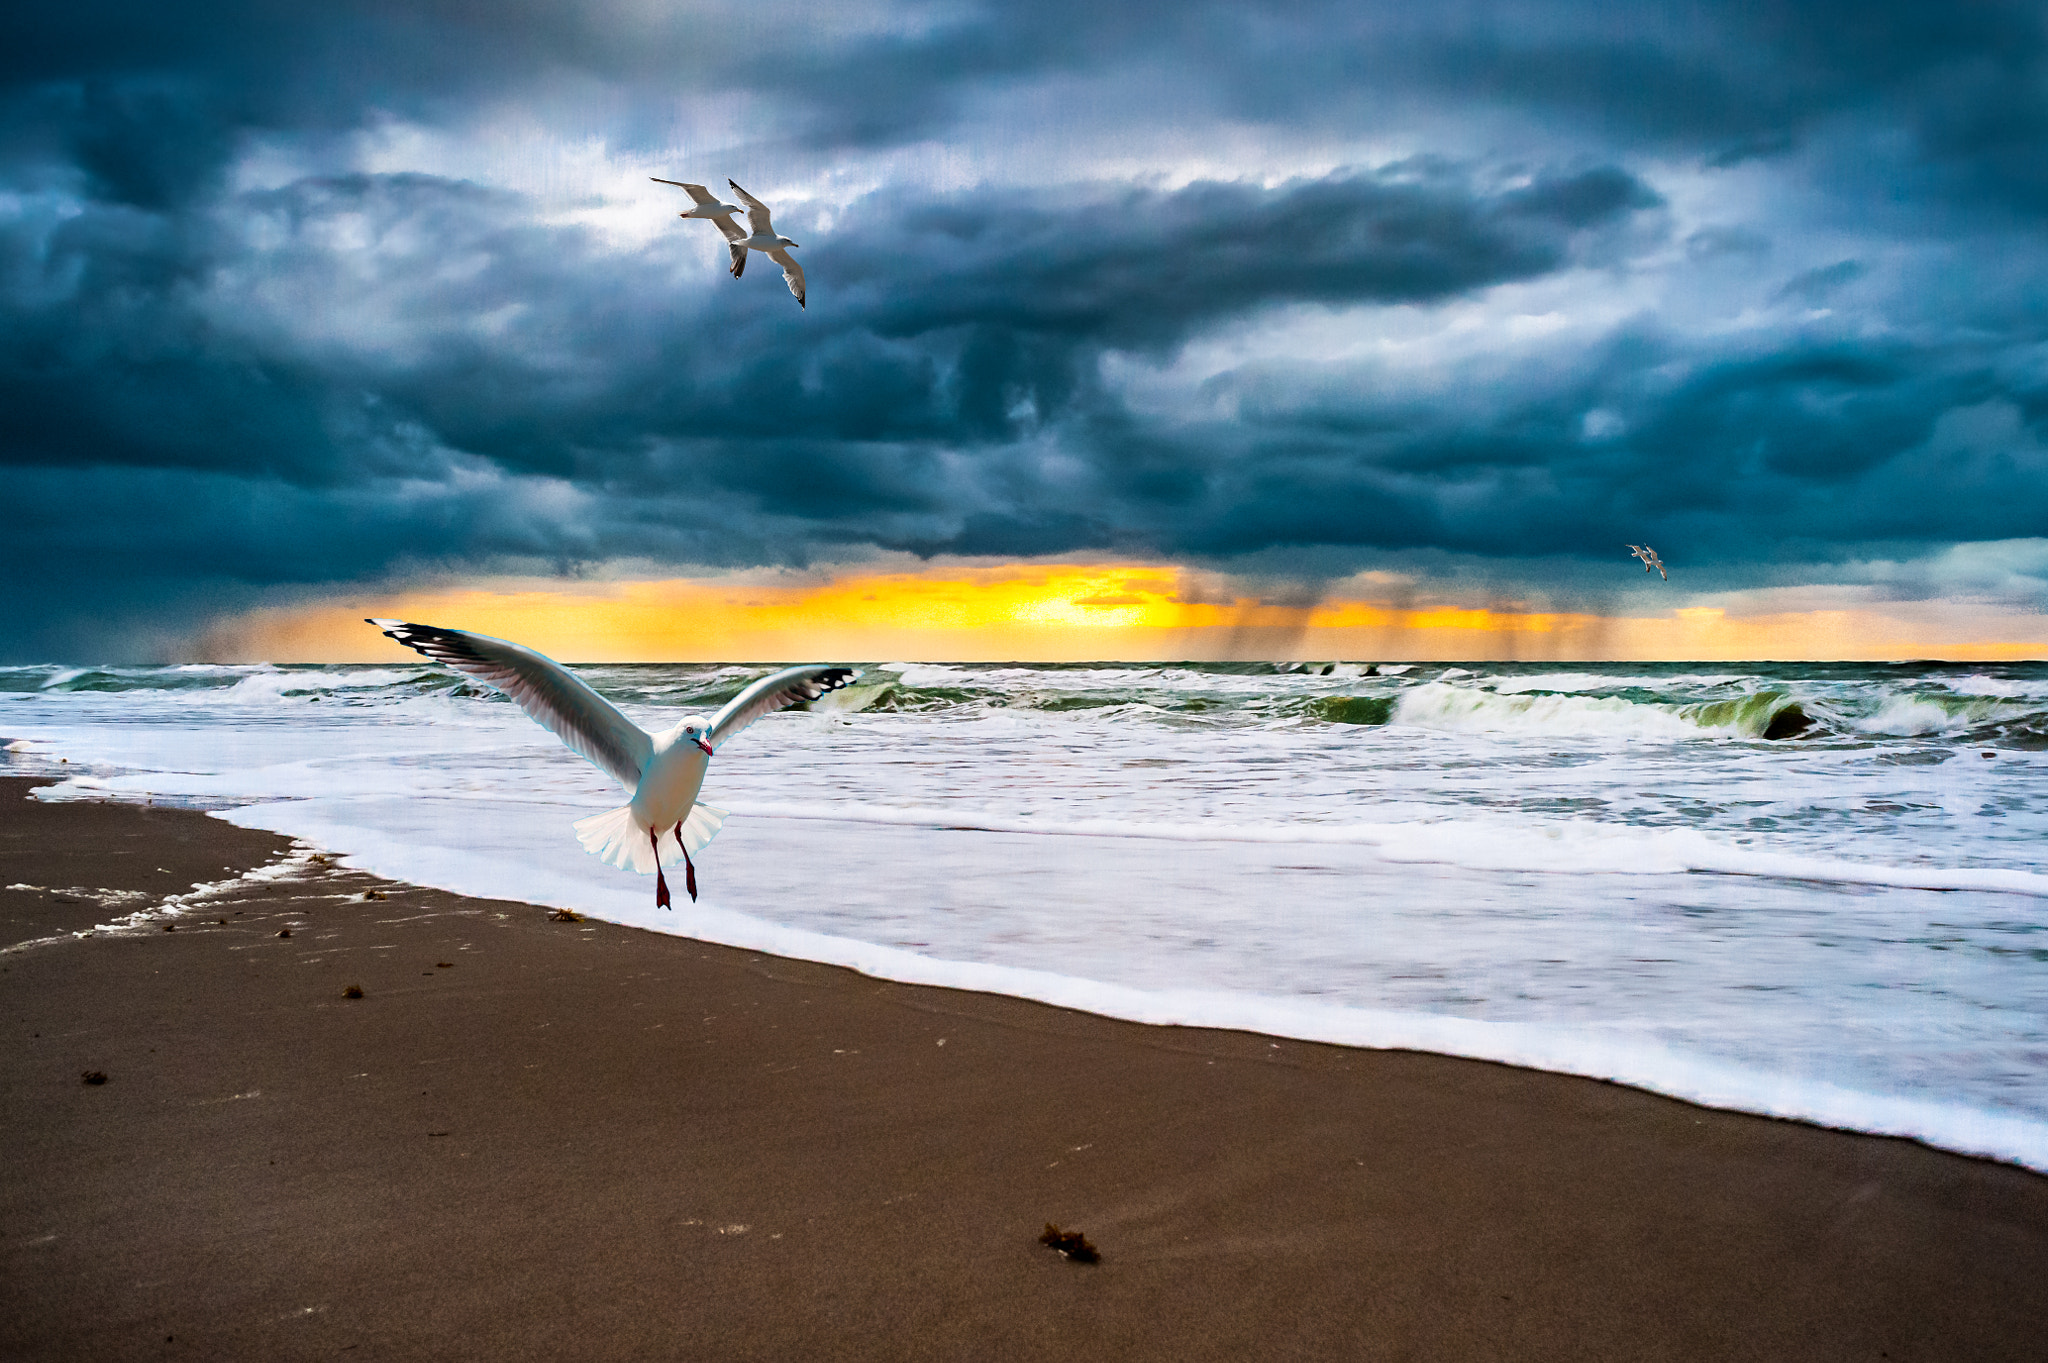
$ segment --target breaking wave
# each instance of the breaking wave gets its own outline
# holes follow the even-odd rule
[[[1871,741],[1947,739],[2033,750],[2048,747],[2048,669],[2037,663],[1987,670],[1831,665],[1707,669],[1694,665],[1636,665],[1608,670],[1502,665],[1319,663],[988,665],[894,662],[867,666],[857,683],[817,703],[829,712],[972,717],[1002,711],[1069,717],[1092,724],[1275,728],[1307,723],[1487,734],[1672,742],[1698,739]],[[348,667],[191,665],[175,667],[0,667],[0,695],[160,693],[194,706],[377,705],[421,700],[500,701],[498,694],[431,666]],[[577,668],[601,691],[628,707],[711,708],[730,699],[768,666],[609,664]]]
[[[1638,701],[1622,697],[1531,691],[1506,692],[1433,682],[1402,693],[1389,709],[1389,721],[1451,731],[1667,740],[1695,739],[1710,734],[1747,738],[1787,738],[1806,731],[1814,724],[1803,705],[1783,690],[1767,690],[1724,700],[1687,703]]]

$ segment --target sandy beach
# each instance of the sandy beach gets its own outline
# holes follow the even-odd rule
[[[27,801],[31,780],[0,781],[0,992],[7,1030],[0,1080],[0,1354],[12,1359],[241,1358],[1139,1359],[2036,1358],[2048,1314],[2048,1178],[1915,1145],[1705,1109],[1592,1081],[1413,1053],[1355,1051],[1235,1033],[1149,1028],[992,996],[890,984],[838,970],[373,880],[299,855],[288,874],[235,878],[294,856],[287,842],[184,810]],[[1037,1242],[1047,1221],[1085,1233],[1101,1262],[1072,1263]],[[130,912],[134,927],[72,937]]]

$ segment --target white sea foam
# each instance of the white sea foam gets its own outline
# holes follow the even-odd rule
[[[2007,1161],[2048,1172],[2048,1120],[1935,1099],[1860,1091],[1827,1081],[1719,1061],[1635,1034],[1630,1028],[1501,1022],[1409,1011],[1347,1007],[1311,1000],[1214,989],[1146,988],[987,961],[961,960],[784,925],[707,904],[668,914],[650,907],[643,887],[594,889],[587,875],[510,870],[495,856],[436,856],[407,841],[366,841],[362,829],[277,817],[283,806],[263,806],[230,813],[233,822],[359,847],[347,863],[381,875],[465,893],[570,909],[643,929],[842,967],[897,982],[997,993],[1152,1025],[1236,1029],[1307,1041],[1380,1049],[1409,1049],[1518,1065],[1622,1083],[1694,1102],[1852,1130],[1914,1138],[1948,1149]]]
[[[1988,697],[1961,702],[1942,702],[1934,698],[1908,695],[1887,698],[1875,713],[1856,719],[1855,726],[1867,732],[1903,736],[1957,732],[1991,721],[2009,708],[1997,699]]]
[[[1474,870],[1523,871],[1558,874],[1661,875],[1704,873],[1942,891],[1967,890],[2048,898],[2048,875],[2022,869],[1889,865],[1769,851],[1731,843],[1685,828],[1652,829],[1587,822],[1532,826],[1505,820],[1351,824],[1230,825],[1217,823],[1182,824],[1110,819],[1030,819],[930,808],[868,808],[851,811],[841,805],[732,801],[731,812],[756,818],[808,820],[1023,834],[1028,836],[1112,838],[1195,843],[1244,842],[1279,845],[1372,847],[1389,862],[1440,864]]]
[[[418,671],[368,670],[347,672],[266,671],[241,678],[228,688],[223,699],[232,703],[251,704],[301,702],[328,696],[338,691],[378,688],[405,682],[419,676]]]
[[[1667,709],[1616,698],[1550,694],[1506,695],[1434,682],[1403,692],[1395,705],[1394,722],[1427,728],[1476,733],[1520,733],[1579,737],[1681,739],[1701,737],[1701,729]]]
[[[1479,683],[1488,689],[1502,695],[1515,695],[1536,692],[1578,693],[1595,690],[1611,690],[1655,687],[1659,679],[1576,672],[1560,672],[1525,675],[1493,676],[1480,677]]]

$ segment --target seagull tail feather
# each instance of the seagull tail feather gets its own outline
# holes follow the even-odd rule
[[[698,803],[683,822],[681,834],[682,847],[692,854],[702,851],[715,838],[728,814],[726,810]]]
[[[659,866],[671,865],[682,858],[686,849],[690,854],[700,851],[716,837],[729,811],[699,803],[683,822],[680,845],[667,829],[660,830],[659,862],[646,830],[634,819],[630,804],[576,821],[573,826],[584,849],[607,864],[646,875],[655,874]]]
[[[658,868],[655,851],[650,845],[646,830],[634,820],[630,804],[576,821],[573,826],[584,849],[607,864],[642,874],[654,874]]]

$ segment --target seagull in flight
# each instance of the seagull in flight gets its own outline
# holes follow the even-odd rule
[[[464,631],[387,619],[368,619],[381,632],[431,659],[500,690],[573,751],[618,780],[633,797],[625,806],[574,823],[581,845],[606,863],[657,877],[656,905],[667,910],[672,902],[661,865],[676,855],[663,850],[663,837],[671,837],[686,866],[686,888],[693,902],[698,894],[691,852],[702,850],[715,836],[728,812],[697,801],[712,755],[724,743],[760,717],[807,702],[847,684],[856,675],[850,668],[821,665],[795,666],[778,671],[747,686],[707,722],[687,719],[658,734],[647,733],[565,667],[521,645]]]
[[[666,180],[659,177],[649,177],[652,181],[684,188],[694,202],[692,209],[678,213],[678,217],[704,219],[714,221],[729,240],[739,231],[732,218],[744,211],[740,206],[722,202],[703,185]]]
[[[726,235],[731,258],[730,273],[737,279],[743,274],[748,249],[762,251],[781,266],[785,282],[802,309],[805,305],[805,277],[802,267],[786,252],[800,245],[786,237],[777,235],[772,226],[769,208],[729,178],[728,184],[745,205],[751,233],[743,233],[727,219],[719,219],[720,230]]]
[[[1646,573],[1654,569],[1664,581],[1668,581],[1668,575],[1663,562],[1655,550],[1647,545],[1641,546],[1631,544],[1626,546],[1631,551],[1632,555],[1644,564]]]

